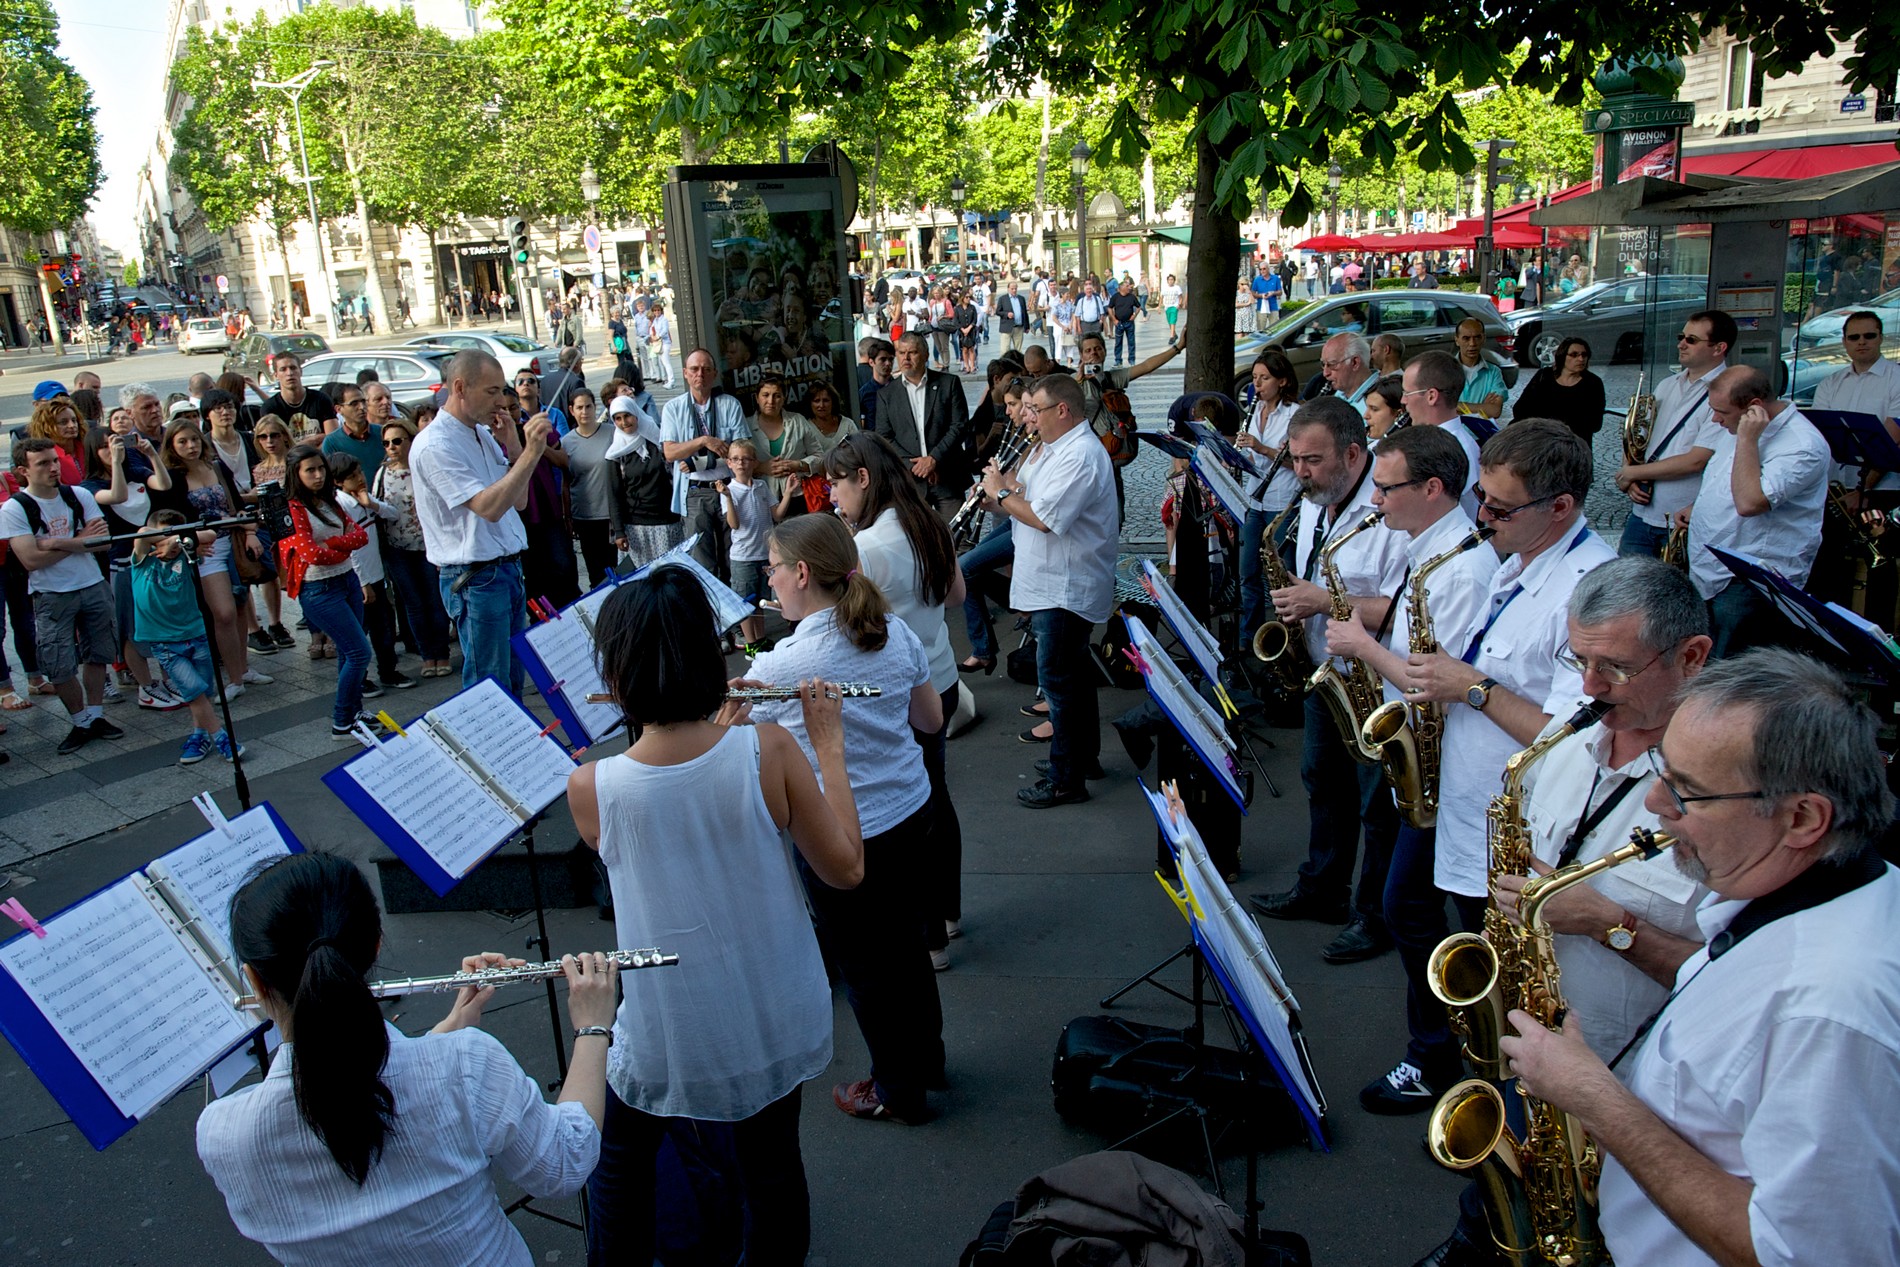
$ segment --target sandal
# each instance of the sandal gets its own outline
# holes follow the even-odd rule
[[[22,711],[34,707],[32,700],[21,697],[14,688],[7,688],[0,696],[0,710],[11,711]]]
[[[57,694],[57,687],[48,680],[43,679],[31,687],[31,693],[36,695],[53,696]]]
[[[960,662],[958,666],[960,672],[967,673],[974,673],[981,672],[987,676],[993,674],[997,663],[996,656],[986,657],[972,656]]]

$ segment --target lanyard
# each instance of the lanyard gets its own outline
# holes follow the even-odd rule
[[[1645,781],[1640,777],[1628,777],[1595,809],[1586,814],[1575,826],[1561,849],[1556,865],[1560,869],[1574,862],[1584,842],[1631,791]],[[1596,794],[1603,772],[1598,766],[1583,805],[1586,810]]]
[[[1316,518],[1315,530],[1302,578],[1311,582],[1314,576],[1322,547],[1326,544],[1331,531],[1344,517],[1344,510],[1353,502],[1372,469],[1372,462],[1368,459],[1354,483],[1343,498],[1333,508],[1323,508]],[[1325,517],[1328,509],[1335,510],[1335,518],[1329,524]]]
[[[1492,614],[1471,642],[1461,660],[1468,665],[1474,665],[1484,639],[1514,600],[1523,591],[1521,579]],[[1573,551],[1590,532],[1587,523],[1569,543],[1564,552],[1564,556]]]

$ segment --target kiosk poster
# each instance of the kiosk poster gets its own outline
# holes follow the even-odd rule
[[[714,356],[722,387],[739,399],[748,415],[753,414],[759,382],[772,373],[786,381],[787,408],[801,413],[816,384],[827,383],[838,393],[841,413],[855,414],[854,355],[845,268],[840,181],[823,165],[801,164],[752,167],[681,167],[668,189],[669,242],[682,242],[687,251],[673,258],[688,267],[689,302],[682,307],[683,326]]]

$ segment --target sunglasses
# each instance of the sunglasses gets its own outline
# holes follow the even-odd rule
[[[1490,504],[1481,485],[1473,485],[1472,492],[1480,504],[1479,509],[1493,520],[1501,523],[1508,522],[1517,515],[1533,507],[1552,500],[1562,493],[1556,493],[1544,496],[1511,508],[1498,508]]]
[[[408,442],[406,438],[398,438],[396,439],[386,439],[382,442],[384,449],[399,448]]]
[[[1880,332],[1845,334],[1842,336],[1844,341],[1853,341],[1857,342],[1861,341],[1876,340],[1882,337]]]

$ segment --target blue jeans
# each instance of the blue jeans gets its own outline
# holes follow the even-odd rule
[[[1301,777],[1309,802],[1309,858],[1299,866],[1298,890],[1326,903],[1351,901],[1352,909],[1376,927],[1383,922],[1382,909],[1398,816],[1380,765],[1359,763],[1351,755],[1328,710],[1316,693],[1308,693],[1305,699]],[[1366,852],[1355,892],[1352,879],[1363,825]]]
[[[1126,343],[1126,359],[1131,365],[1135,359],[1135,333],[1132,320],[1118,323],[1115,328],[1113,353],[1115,364],[1122,365],[1124,338]]]
[[[298,600],[311,629],[329,637],[335,644],[338,657],[338,679],[333,710],[333,726],[349,727],[361,712],[364,685],[373,652],[364,625],[364,608],[360,584],[354,571],[338,576],[304,583]]]
[[[1654,527],[1632,514],[1626,521],[1618,548],[1619,554],[1626,557],[1633,556],[1659,558],[1667,539],[1667,529]]]
[[[1407,824],[1400,826],[1387,875],[1383,901],[1386,924],[1394,940],[1407,980],[1407,1018],[1409,1035],[1406,1058],[1436,1087],[1455,1081],[1461,1064],[1457,1041],[1450,1031],[1448,1009],[1430,990],[1427,969],[1432,953],[1450,932],[1445,911],[1445,894],[1434,883],[1435,829],[1420,830]],[[1452,895],[1462,931],[1474,932],[1482,929],[1485,899]]]
[[[439,590],[448,617],[454,620],[464,659],[461,678],[464,688],[470,687],[491,676],[519,698],[522,687],[522,668],[512,651],[511,638],[528,627],[525,586],[519,562],[509,561],[471,570],[468,565],[450,564],[439,568]]]
[[[1028,613],[1035,638],[1038,681],[1048,705],[1053,734],[1050,746],[1050,783],[1061,791],[1082,789],[1086,772],[1097,768],[1100,751],[1099,708],[1095,667],[1088,644],[1093,623],[1060,607]]]
[[[391,548],[385,554],[386,572],[407,615],[424,660],[448,660],[448,619],[441,596],[437,571],[422,551]]]
[[[1248,639],[1266,620],[1266,590],[1262,579],[1261,550],[1267,527],[1279,512],[1249,509],[1242,524],[1239,566],[1241,610],[1241,635]],[[1276,546],[1283,544],[1297,522],[1297,515],[1290,515],[1282,522]]]
[[[998,573],[1013,560],[1013,538],[1010,519],[1005,518],[981,542],[961,556],[958,561],[965,578],[966,594],[963,607],[973,656],[990,660],[998,654],[989,606],[991,595],[986,592],[994,586],[1002,591],[994,597],[1007,605],[1007,583]]]

